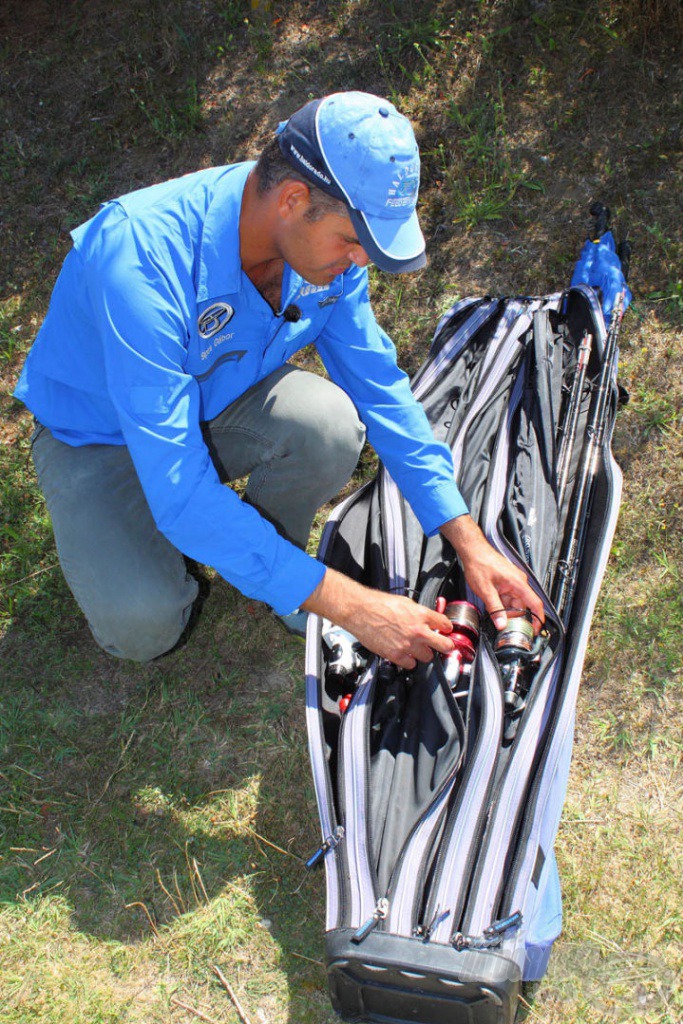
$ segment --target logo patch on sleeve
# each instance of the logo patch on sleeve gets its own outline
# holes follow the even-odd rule
[[[201,314],[198,319],[198,330],[201,337],[207,339],[212,337],[226,326],[232,318],[235,311],[233,307],[226,303],[218,302],[206,308]]]

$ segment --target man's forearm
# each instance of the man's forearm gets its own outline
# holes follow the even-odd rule
[[[302,606],[304,610],[318,614],[346,629],[371,651],[404,668],[414,668],[416,661],[430,661],[436,650],[444,654],[452,651],[453,645],[446,635],[452,626],[445,616],[408,598],[365,587],[340,573],[328,568],[323,579]]]
[[[363,605],[367,588],[356,582],[343,574],[328,568],[323,578],[311,595],[301,606],[305,610],[320,615],[351,631],[351,626]]]
[[[446,522],[440,529],[441,534],[447,539],[462,560],[483,544],[489,546],[480,528],[468,513]]]
[[[468,585],[480,597],[496,628],[503,629],[507,621],[506,611],[522,611],[527,609],[532,613],[537,629],[544,620],[543,602],[529,585],[526,574],[493,548],[479,527],[469,515],[464,515],[449,521],[442,526],[440,531],[453,547],[461,562]]]

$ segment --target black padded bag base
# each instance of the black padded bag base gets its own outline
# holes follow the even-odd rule
[[[513,1018],[521,986],[519,969],[515,963],[494,951],[463,950],[429,945],[420,940],[376,932],[366,937],[360,946],[352,943],[353,930],[335,930],[326,936],[328,980],[333,1007],[346,1021],[386,1024],[505,1024]]]

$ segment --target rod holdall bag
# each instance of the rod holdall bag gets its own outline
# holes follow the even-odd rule
[[[324,530],[318,554],[326,563],[369,586],[406,595],[445,612],[453,622],[455,653],[407,671],[368,653],[353,636],[316,615],[309,616],[306,661],[309,748],[321,829],[321,844],[308,863],[324,865],[326,877],[326,955],[331,1001],[343,1019],[391,1024],[511,1024],[523,982],[541,979],[561,926],[561,897],[553,846],[565,795],[571,755],[576,698],[590,625],[616,524],[622,478],[609,447],[618,398],[616,380],[618,328],[629,294],[625,287],[611,298],[608,329],[597,289],[586,275],[564,292],[541,297],[469,298],[456,303],[438,325],[428,357],[411,384],[437,436],[451,447],[456,479],[471,512],[494,547],[522,568],[545,604],[546,623],[538,638],[525,614],[509,614],[507,627],[498,634],[466,585],[455,552],[440,535],[427,538],[385,468],[332,512]]]

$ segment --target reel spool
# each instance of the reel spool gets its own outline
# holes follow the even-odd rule
[[[532,662],[536,659],[538,646],[530,616],[526,614],[509,615],[506,626],[498,632],[494,642],[494,651],[500,667],[504,691],[504,710],[506,723],[504,733],[505,742],[511,742],[516,732],[517,720],[526,706],[526,697],[531,684]]]
[[[526,614],[517,616],[509,616],[506,626],[498,632],[494,645],[494,651],[500,663],[506,663],[530,655],[536,641],[532,622]]]
[[[452,689],[456,686],[464,670],[470,666],[474,658],[480,633],[480,617],[478,609],[468,601],[454,601],[440,605],[441,599],[437,604],[437,610],[442,611],[451,622],[453,628],[451,633],[447,634],[454,644],[453,652],[443,656],[444,674]]]

